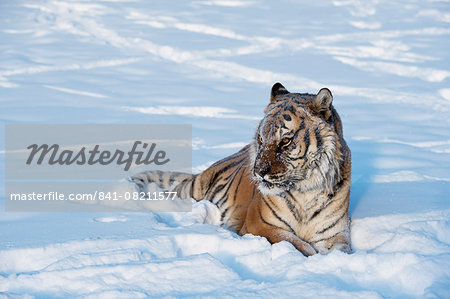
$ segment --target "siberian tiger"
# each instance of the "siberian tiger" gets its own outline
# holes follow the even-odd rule
[[[265,115],[258,125],[252,142],[236,153],[215,163],[200,174],[192,174],[154,171],[144,172],[131,177],[141,190],[150,182],[154,182],[164,188],[169,188],[175,180],[181,182],[173,188],[180,198],[193,198],[198,201],[206,199],[216,204],[220,211],[223,225],[243,235],[249,233],[265,237],[273,244],[284,240],[291,243],[306,256],[318,253],[324,254],[335,248],[347,252],[351,252],[350,230],[350,221],[348,213],[351,177],[351,153],[344,139],[341,120],[332,103],[333,98],[331,92],[326,88],[321,89],[317,95],[301,93],[289,93],[280,83],[276,83],[271,90],[270,102],[265,109]]]

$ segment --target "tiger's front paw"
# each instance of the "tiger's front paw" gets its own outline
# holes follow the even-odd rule
[[[316,249],[310,244],[300,239],[298,239],[293,242],[292,242],[294,246],[298,250],[304,255],[307,257],[315,254],[318,253]]]
[[[346,243],[343,243],[339,244],[335,244],[337,245],[333,248],[339,250],[345,253],[350,254],[352,253],[352,249],[350,245]]]

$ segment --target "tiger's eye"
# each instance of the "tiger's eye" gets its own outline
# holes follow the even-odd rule
[[[292,138],[283,138],[280,143],[280,146],[285,147],[289,145],[290,145],[291,141],[292,143]]]

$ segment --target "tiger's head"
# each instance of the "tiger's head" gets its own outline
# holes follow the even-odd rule
[[[336,126],[335,122],[340,120],[332,105],[333,98],[331,92],[326,88],[321,89],[317,95],[309,94],[289,93],[281,83],[277,83],[272,87],[270,101],[264,112],[265,116],[258,125],[251,147],[250,156],[252,177],[256,182],[260,191],[267,195],[278,195],[291,190],[307,191],[314,190],[320,191],[325,190],[331,191],[340,177],[339,165],[342,160],[342,154],[340,148],[341,125]]]

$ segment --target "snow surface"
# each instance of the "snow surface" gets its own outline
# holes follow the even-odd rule
[[[313,93],[325,86],[333,90],[335,106],[343,119],[345,135],[353,154],[351,206],[353,254],[337,252],[305,258],[286,241],[272,245],[264,238],[249,235],[241,237],[219,226],[217,209],[208,202],[195,203],[192,213],[0,213],[0,298],[89,296],[93,298],[166,296],[173,297],[305,297],[348,298],[413,297],[450,298],[450,16],[450,2],[443,0],[406,1],[371,0],[293,1],[228,0],[156,1],[132,0],[57,1],[7,0],[0,2],[0,113],[2,131],[5,123],[188,123],[193,125],[193,169],[196,173],[248,143],[267,103],[270,86],[279,80],[291,91]],[[0,152],[0,166],[4,170],[4,154]]]

